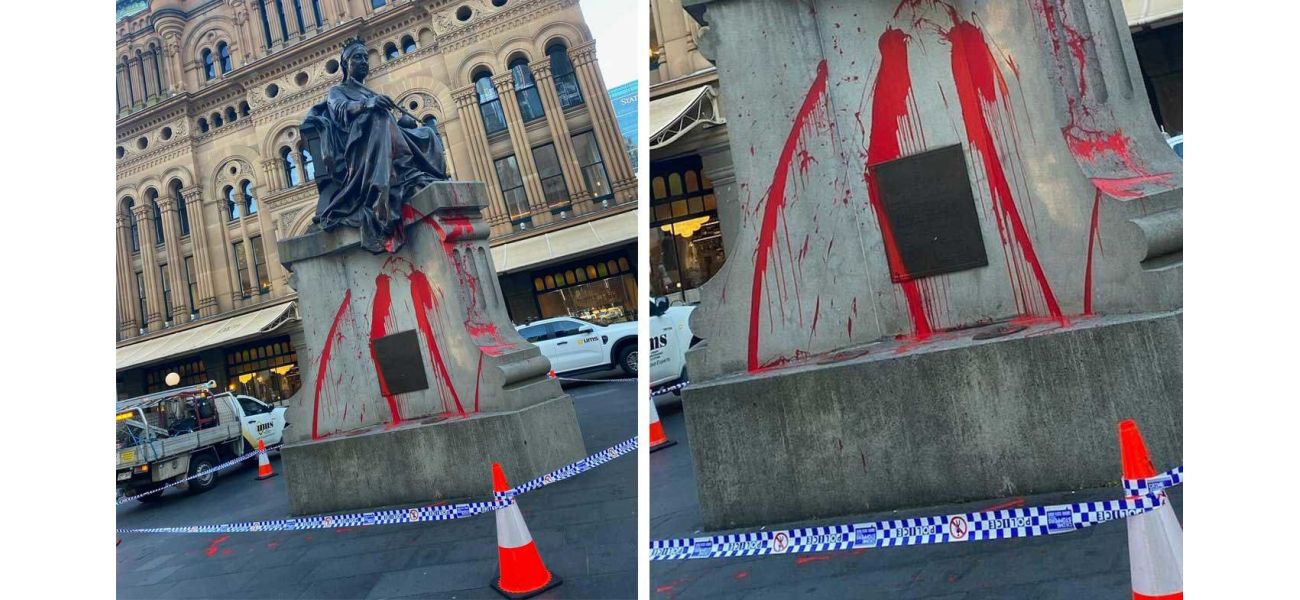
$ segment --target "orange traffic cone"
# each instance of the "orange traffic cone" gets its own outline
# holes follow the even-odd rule
[[[1153,511],[1130,517],[1127,521],[1132,591],[1134,600],[1182,599],[1182,529],[1170,504],[1166,501]],[[1123,474],[1124,479],[1145,479],[1157,475],[1138,427],[1133,420],[1125,420],[1119,423],[1119,432]]]
[[[508,506],[495,511],[498,536],[499,577],[490,585],[507,598],[516,599],[529,598],[561,584],[561,579],[546,569],[517,504],[512,500]],[[492,463],[494,492],[505,492],[510,489],[500,463]]]
[[[650,401],[651,408],[650,439],[650,452],[673,446],[677,443],[668,439],[661,424],[653,398]]]
[[[272,469],[266,450],[265,445],[263,440],[258,440],[258,474],[255,480],[263,480],[268,479],[277,475]]]

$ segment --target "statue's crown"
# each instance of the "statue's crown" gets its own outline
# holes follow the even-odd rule
[[[345,52],[351,47],[355,45],[365,46],[365,40],[360,36],[354,36],[349,38],[344,42],[342,47],[342,51]]]

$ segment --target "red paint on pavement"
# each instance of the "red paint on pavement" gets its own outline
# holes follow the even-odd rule
[[[802,566],[813,562],[828,561],[832,559],[832,556],[828,554],[815,554],[796,557],[795,566]]]
[[[980,512],[987,512],[1012,508],[1020,507],[1024,505],[1025,501],[1023,497],[1020,497],[992,506],[985,508]]]
[[[210,543],[205,552],[207,557],[212,557],[218,554],[220,544],[228,540],[231,537],[228,535],[221,535],[210,542]]]

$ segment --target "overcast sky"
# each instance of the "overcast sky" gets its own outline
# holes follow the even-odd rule
[[[648,55],[638,44],[639,37],[638,24],[639,3],[648,0],[581,0],[580,5],[586,22],[596,41],[597,56],[606,86],[611,88],[638,79],[642,60]]]

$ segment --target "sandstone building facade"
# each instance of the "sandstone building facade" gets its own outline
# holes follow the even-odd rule
[[[435,127],[443,137],[453,178],[486,182],[492,202],[486,214],[492,226],[493,254],[512,318],[519,322],[565,314],[607,321],[635,318],[636,180],[598,67],[594,43],[576,0],[127,0],[118,2],[116,179],[118,394],[131,395],[161,389],[165,373],[178,372],[186,384],[215,379],[219,385],[275,401],[297,391],[297,357],[287,335],[298,324],[293,290],[277,256],[277,240],[303,234],[311,224],[316,202],[315,164],[298,137],[300,119],[342,77],[337,60],[343,40],[359,35],[368,41],[372,69],[366,83]]]

